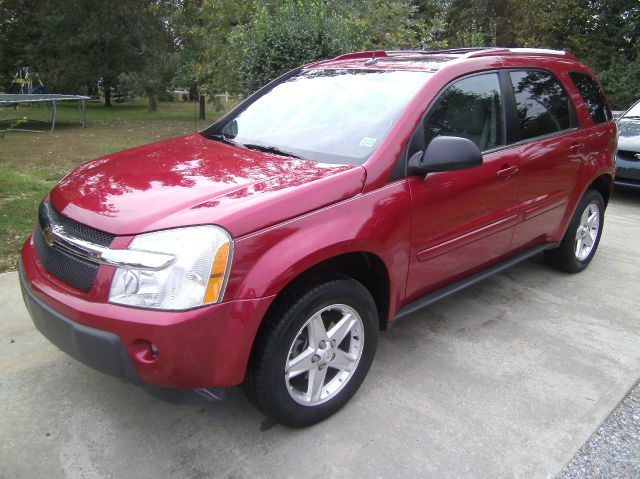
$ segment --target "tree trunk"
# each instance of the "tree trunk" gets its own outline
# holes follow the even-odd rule
[[[511,23],[508,18],[502,17],[496,17],[496,46],[501,47],[515,47],[515,35]]]
[[[494,0],[496,28],[496,47],[515,47],[515,32],[511,21],[513,10],[510,1],[500,0]]]
[[[93,97],[98,96],[99,98],[99,92],[94,82],[88,82],[86,88],[87,86],[87,95]]]
[[[198,88],[197,86],[193,86],[189,88],[189,96],[188,94],[189,100],[190,102],[194,102],[197,101],[198,97]]]
[[[157,102],[158,104],[157,96],[155,93],[151,92],[147,92],[148,100],[148,112],[156,112],[157,110]]]
[[[206,119],[205,110],[205,104],[206,104],[205,100],[205,96],[201,94],[199,97],[199,118],[200,120],[204,120]]]
[[[106,83],[104,83],[104,106],[107,107],[112,107],[111,98],[111,88],[110,84]]]

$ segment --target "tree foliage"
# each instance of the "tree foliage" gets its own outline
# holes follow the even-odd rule
[[[367,50],[372,49],[402,49],[431,48],[433,45],[427,45],[430,24],[425,16],[420,14],[420,7],[414,2],[403,0],[388,2],[374,2],[359,0],[353,0],[349,2],[344,2],[340,14],[349,20],[355,37],[354,41],[357,49]],[[422,2],[426,10],[432,2]]]
[[[355,36],[350,26],[349,18],[339,15],[323,0],[314,0],[309,2],[276,2],[257,5],[251,21],[236,28],[231,36],[230,47],[238,56],[238,67],[237,74],[230,88],[244,94],[250,93],[286,71],[303,63],[323,58],[327,58],[355,49]]]
[[[4,60],[2,66],[5,75],[23,64],[35,66],[43,73],[50,91],[63,92],[75,92],[94,89],[99,82],[105,90],[105,104],[109,104],[111,87],[117,86],[121,74],[148,72],[151,64],[156,61],[155,51],[168,51],[167,37],[158,34],[162,29],[162,20],[158,15],[162,2],[153,0],[120,0],[109,2],[96,2],[88,0],[7,0],[0,7],[0,16],[13,19],[10,30],[2,34],[0,44],[10,45],[14,52],[11,59]]]
[[[640,95],[640,3],[636,0],[609,0],[605,1],[591,0],[530,0],[526,3],[520,0],[517,5],[518,15],[522,19],[517,37],[521,45],[563,49],[573,53],[597,73],[612,102],[619,107],[623,108]]]
[[[144,30],[138,34],[137,43],[137,56],[144,65],[144,69],[119,73],[118,84],[123,87],[138,94],[144,94],[148,99],[150,112],[156,111],[159,96],[166,92],[167,86],[171,84],[176,74],[176,47],[174,43],[174,38],[172,21],[173,15],[173,3],[166,1],[156,1],[146,6],[145,11],[150,18],[146,23]]]
[[[570,51],[597,73],[614,106],[624,108],[635,98],[640,97],[640,1],[631,0],[451,0],[446,10],[445,38],[449,46],[518,46],[560,49]]]
[[[432,49],[471,46],[523,46],[565,49],[575,54],[597,73],[614,104],[621,108],[640,95],[640,3],[636,0],[385,0],[378,2],[363,0],[159,0],[115,0],[111,2],[96,2],[92,0],[0,0],[0,80],[6,85],[19,66],[26,65],[37,67],[51,91],[72,93],[90,90],[100,82],[108,93],[110,86],[124,86],[149,97],[151,110],[155,98],[173,84],[190,88],[195,96],[226,91],[247,94],[291,68],[300,64],[354,50],[397,49]]]
[[[215,92],[228,90],[231,83],[229,79],[234,73],[238,57],[230,46],[232,31],[249,21],[253,13],[254,5],[250,2],[239,2],[232,0],[182,0],[177,3],[174,19],[177,48],[178,67],[176,81],[180,84],[190,87],[198,86],[206,91]]]
[[[431,34],[439,19],[426,19],[421,13],[419,6],[408,0],[399,0],[383,2],[371,2],[363,0],[349,0],[341,2],[330,2],[325,0],[255,2],[252,18],[246,23],[237,25],[230,37],[230,50],[235,53],[236,75],[226,89],[246,94],[298,65],[316,60],[329,58],[343,53],[360,50],[430,48],[437,43]],[[425,1],[423,5],[425,11],[435,11],[434,3]]]

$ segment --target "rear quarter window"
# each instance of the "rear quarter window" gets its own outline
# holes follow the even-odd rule
[[[515,98],[519,127],[519,139],[522,140],[551,134],[571,128],[571,109],[569,97],[559,81],[549,72],[534,70],[511,71],[510,76]]]
[[[599,86],[593,78],[587,74],[579,72],[569,72],[570,77],[581,95],[584,102],[588,109],[593,122],[597,124],[610,121],[613,117],[612,113],[606,101],[605,96]]]

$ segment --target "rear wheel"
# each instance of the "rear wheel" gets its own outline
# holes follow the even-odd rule
[[[258,338],[245,381],[245,390],[251,401],[267,415],[289,427],[305,427],[321,421],[336,412],[353,396],[365,377],[373,358],[377,344],[378,320],[375,304],[367,289],[355,280],[343,276],[338,279],[326,280],[298,290],[283,300],[268,320]]]
[[[588,190],[581,200],[573,216],[566,233],[559,247],[553,250],[549,250],[545,254],[548,261],[552,266],[565,272],[574,273],[581,271],[588,266],[596,252],[601,237],[604,219],[604,202],[600,193],[594,190]]]

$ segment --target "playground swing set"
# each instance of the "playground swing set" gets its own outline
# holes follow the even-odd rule
[[[48,94],[44,84],[40,79],[35,67],[25,66],[19,68],[15,75],[13,80],[6,93],[0,95],[0,108],[12,108],[16,111],[22,103],[30,105],[45,103],[51,112],[50,123],[50,134],[55,130],[57,110],[56,103],[62,101],[78,101],[79,120],[82,127],[86,127],[85,105],[85,101],[91,99],[88,96],[76,95]],[[42,130],[38,130],[19,128],[3,129],[2,131],[15,131],[42,132]],[[0,118],[0,122],[9,122],[20,120],[20,117],[12,117]]]

